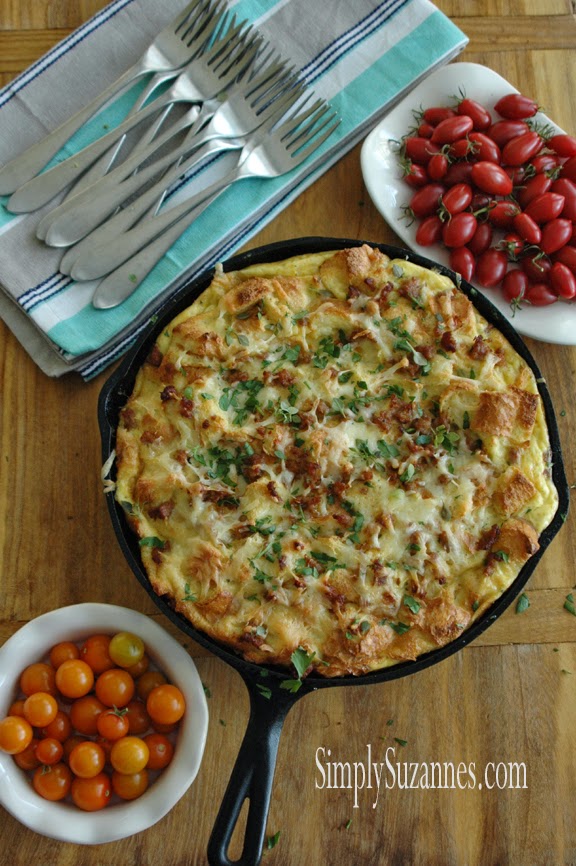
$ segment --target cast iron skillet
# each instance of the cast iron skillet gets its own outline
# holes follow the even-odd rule
[[[281,684],[294,675],[286,670],[246,662],[232,651],[194,628],[190,622],[172,608],[168,600],[155,594],[141,563],[138,543],[112,493],[107,494],[107,502],[115,532],[122,550],[135,575],[160,610],[185,633],[237,670],[248,688],[251,708],[247,729],[209,841],[208,859],[211,866],[233,866],[227,854],[232,835],[245,799],[250,800],[242,854],[236,862],[240,866],[256,866],[261,858],[281,727],[290,707],[304,695],[322,688],[380,683],[415,673],[448,657],[470,643],[498,618],[518,594],[534,570],[543,553],[563,524],[569,506],[569,493],[563,465],[557,424],[547,387],[535,362],[521,339],[501,313],[480,293],[462,280],[462,288],[479,312],[502,332],[535,373],[546,416],[552,451],[552,473],[559,497],[558,511],[540,537],[540,549],[524,566],[508,590],[470,627],[458,639],[413,661],[359,676],[328,679],[313,675],[306,677],[296,694],[281,688]],[[203,274],[186,285],[163,305],[147,329],[103,387],[98,408],[104,461],[115,447],[115,434],[120,412],[132,390],[136,375],[162,329],[210,284],[214,269],[207,269]],[[294,255],[358,246],[363,241],[312,237],[270,244],[236,256],[224,263],[225,270],[236,270],[252,264],[281,260]],[[371,244],[392,258],[403,258],[446,275],[455,280],[454,274],[446,268],[408,251],[380,244]]]

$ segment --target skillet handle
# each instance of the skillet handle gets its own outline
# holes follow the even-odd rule
[[[258,866],[262,855],[279,741],[283,722],[290,708],[300,696],[280,689],[278,681],[270,681],[273,694],[270,698],[265,698],[256,686],[268,686],[269,680],[259,678],[255,680],[245,679],[250,695],[250,715],[245,735],[208,843],[208,863],[212,866]],[[241,858],[232,862],[228,856],[228,850],[245,798],[250,800]]]

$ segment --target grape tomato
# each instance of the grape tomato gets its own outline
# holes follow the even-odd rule
[[[524,119],[532,117],[538,112],[538,106],[536,102],[530,98],[517,93],[511,93],[499,99],[494,106],[495,111],[502,117],[509,119]]]
[[[460,99],[423,108],[417,116],[417,135],[413,130],[404,137],[400,154],[405,168],[405,183],[415,189],[404,208],[405,216],[416,221],[415,238],[419,246],[430,247],[439,244],[448,250],[450,267],[465,278],[488,288],[500,287],[506,300],[516,307],[525,302],[538,306],[576,299],[576,137],[562,132],[552,133],[534,118],[539,109],[535,99],[513,91],[489,105],[462,93]],[[154,726],[165,724],[151,713]]]

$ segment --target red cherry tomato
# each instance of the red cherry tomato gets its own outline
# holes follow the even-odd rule
[[[576,138],[570,135],[564,134],[556,134],[546,141],[546,146],[560,156],[568,158],[576,156]]]
[[[488,161],[482,161],[475,163],[472,167],[471,178],[478,188],[487,193],[494,195],[507,196],[512,192],[513,186],[512,180],[500,166]]]
[[[504,120],[498,121],[489,128],[487,135],[502,149],[508,141],[525,133],[530,131],[528,126],[524,121],[518,120]]]
[[[503,166],[504,170],[509,177],[512,181],[514,186],[520,186],[523,182],[526,175],[526,170],[524,166]]]
[[[548,278],[548,274],[551,269],[551,262],[542,252],[529,255],[522,259],[521,263],[521,267],[528,277],[530,281],[535,283],[540,282],[545,282]]]
[[[549,279],[550,285],[554,292],[560,297],[567,300],[573,300],[576,296],[576,277],[572,271],[565,265],[557,261],[552,266]]]
[[[449,260],[450,266],[453,270],[461,275],[464,280],[470,281],[474,275],[476,264],[476,260],[472,252],[466,247],[462,246],[451,250]]]
[[[570,220],[560,218],[554,219],[544,225],[542,231],[542,237],[540,242],[540,246],[544,253],[550,254],[555,252],[568,243],[572,236],[573,230],[573,226]]]
[[[552,184],[552,192],[559,194],[564,196],[565,201],[561,216],[574,222],[576,221],[576,183],[565,177],[561,177]]]
[[[542,147],[543,141],[536,131],[530,131],[509,141],[504,147],[502,151],[502,163],[508,165],[519,166],[529,161],[536,156]]]
[[[458,183],[465,183],[470,182],[472,169],[472,164],[465,162],[455,162],[449,166],[447,171],[442,180],[445,186],[452,186]]]
[[[494,107],[495,111],[502,117],[509,119],[525,119],[534,116],[538,110],[538,106],[536,102],[530,98],[517,93],[512,93],[506,95],[497,101]]]
[[[560,164],[560,161],[558,157],[551,153],[541,153],[534,157],[530,162],[530,164],[536,174],[545,173],[550,174],[557,171]]]
[[[517,301],[523,298],[528,288],[529,282],[527,275],[521,269],[514,269],[507,272],[502,282],[502,289],[505,299],[510,302]]]
[[[435,245],[441,241],[443,226],[443,222],[436,213],[422,219],[417,228],[415,234],[416,243],[424,247]]]
[[[515,261],[521,253],[524,248],[524,241],[520,236],[514,233],[506,233],[498,244],[498,248],[502,249],[508,255],[509,259]]]
[[[479,223],[474,235],[467,246],[474,256],[478,256],[490,247],[493,237],[493,230],[491,224],[486,222],[487,223]]]
[[[514,218],[520,213],[520,209],[517,204],[511,201],[498,201],[488,212],[488,220],[494,227],[507,230],[512,226]]]
[[[445,119],[435,127],[431,140],[432,142],[440,145],[449,144],[467,136],[473,129],[473,122],[470,117],[463,115],[459,115]]]
[[[474,156],[474,146],[468,137],[458,139],[458,140],[449,145],[449,150],[450,158],[459,160],[462,159],[466,159],[470,156]]]
[[[432,181],[440,181],[447,173],[449,166],[449,161],[446,155],[442,153],[436,153],[430,160],[427,167],[427,172],[428,178]]]
[[[433,106],[426,109],[423,113],[423,120],[435,127],[437,125],[442,121],[455,116],[456,112],[452,108],[441,106]]]
[[[565,265],[574,273],[576,273],[576,247],[570,245],[566,245],[553,254],[554,261],[558,261]]]
[[[527,214],[537,223],[540,225],[558,217],[562,212],[565,202],[564,196],[558,193],[550,192],[545,192],[532,200],[523,211]]]
[[[562,169],[562,177],[570,180],[576,183],[576,157],[571,157],[563,164]]]
[[[467,245],[473,237],[476,231],[477,225],[477,219],[473,214],[463,212],[455,215],[445,224],[442,233],[442,239],[444,244],[449,248],[456,247],[461,247]]]
[[[525,296],[527,301],[534,306],[548,306],[558,301],[558,297],[554,293],[547,283],[531,283],[528,288]]]
[[[432,125],[424,121],[418,127],[418,136],[425,138],[431,138],[434,128]]]
[[[526,181],[522,189],[518,191],[516,197],[521,207],[526,208],[529,203],[535,198],[547,192],[552,187],[552,179],[545,174],[541,173],[534,176]]]
[[[526,213],[519,213],[513,218],[512,223],[514,229],[520,236],[524,240],[528,243],[537,245],[541,242],[542,233],[540,228],[536,222]]]
[[[505,275],[508,267],[508,260],[506,254],[502,251],[495,248],[491,247],[479,256],[477,261],[475,278],[482,286],[491,288],[496,286],[501,282]]]
[[[429,176],[424,166],[414,163],[410,163],[403,178],[407,184],[414,188],[419,188],[425,185],[429,182]]]
[[[501,150],[497,144],[483,132],[473,131],[468,137],[469,141],[473,143],[473,154],[478,161],[488,161],[500,164],[501,154]]]
[[[404,151],[407,158],[416,164],[426,165],[434,153],[440,152],[440,147],[428,139],[413,136],[409,136],[404,141]]]
[[[457,108],[457,113],[465,115],[472,119],[474,130],[484,131],[490,127],[492,123],[492,119],[488,110],[478,102],[470,98],[464,98],[459,104]]]
[[[449,214],[454,215],[463,211],[471,204],[473,194],[472,189],[468,184],[461,183],[453,186],[442,195],[442,205]]]
[[[416,217],[422,217],[429,216],[435,213],[439,206],[440,200],[445,188],[442,184],[429,184],[417,191],[410,199],[409,206]]]

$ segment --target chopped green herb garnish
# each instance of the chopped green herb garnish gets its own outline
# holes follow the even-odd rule
[[[149,537],[144,537],[139,540],[139,545],[143,547],[152,547],[162,549],[166,548],[165,547],[166,542],[155,536],[147,536]]]
[[[416,614],[419,610],[421,605],[417,600],[412,597],[408,595],[404,595],[403,600],[403,604],[410,609],[412,613]]]
[[[530,602],[526,593],[522,593],[519,597],[516,606],[515,610],[516,614],[520,614],[526,611],[530,606]]]

